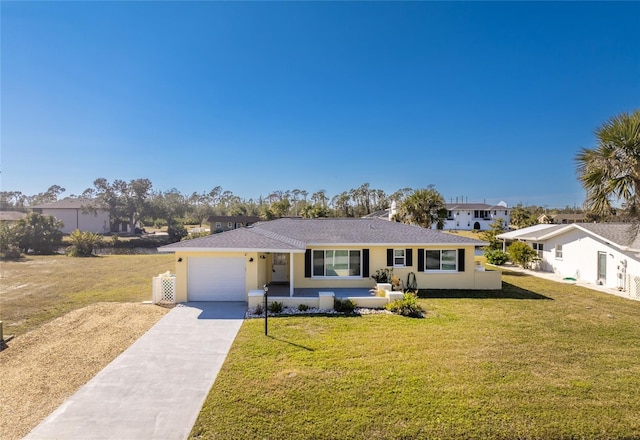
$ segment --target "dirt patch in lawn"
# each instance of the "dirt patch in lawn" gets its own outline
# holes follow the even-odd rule
[[[167,308],[137,303],[98,303],[71,312],[9,342],[8,347],[0,353],[0,438],[5,440],[22,438],[32,429],[134,342],[168,312]]]

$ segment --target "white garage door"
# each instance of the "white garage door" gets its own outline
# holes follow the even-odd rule
[[[246,301],[245,264],[244,258],[222,258],[200,257],[190,257],[188,260],[188,301]]]

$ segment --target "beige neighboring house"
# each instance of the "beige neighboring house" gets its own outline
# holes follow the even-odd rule
[[[0,211],[0,223],[7,224],[11,225],[26,217],[26,213],[14,211]]]
[[[252,295],[262,296],[263,285],[267,285],[289,298],[317,298],[325,294],[348,295],[359,293],[370,296],[369,291],[376,283],[371,277],[377,270],[390,269],[404,282],[413,274],[418,288],[442,289],[490,290],[501,289],[501,273],[497,271],[483,271],[476,267],[474,256],[475,247],[487,244],[477,240],[411,225],[377,219],[324,219],[282,218],[224,232],[160,247],[159,252],[175,252],[176,270],[176,301],[251,301]]]
[[[210,216],[208,219],[212,233],[227,231],[244,227],[249,226],[260,221],[262,219],[258,216]]]
[[[110,216],[107,209],[99,209],[94,212],[83,209],[90,204],[93,200],[80,198],[66,198],[59,201],[32,206],[33,211],[45,215],[50,215],[61,221],[64,225],[61,230],[64,233],[70,233],[75,230],[78,229],[84,232],[102,233],[106,233],[110,232]]]
[[[583,223],[587,222],[586,215],[584,214],[552,214],[548,215],[544,214],[538,217],[538,224],[562,224]]]

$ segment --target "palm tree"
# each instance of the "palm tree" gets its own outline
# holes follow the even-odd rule
[[[399,204],[398,210],[395,219],[404,223],[413,224],[427,228],[430,228],[434,223],[437,224],[438,229],[442,229],[446,215],[446,209],[442,195],[431,185],[428,188],[416,190]]]
[[[600,215],[609,215],[612,211],[612,202],[619,201],[625,204],[630,216],[636,219],[640,219],[639,213],[640,207],[640,111],[636,110],[632,114],[622,113],[612,118],[596,130],[597,146],[593,149],[582,148],[576,157],[578,177],[587,193],[586,208]]]

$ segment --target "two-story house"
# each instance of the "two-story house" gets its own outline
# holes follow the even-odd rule
[[[447,217],[444,224],[444,230],[487,230],[491,228],[488,226],[499,218],[502,218],[506,227],[510,224],[510,214],[511,210],[503,200],[496,205],[492,205],[483,203],[449,203],[445,204],[447,211]],[[436,229],[436,224],[431,227]]]

